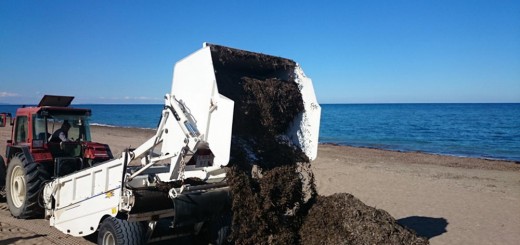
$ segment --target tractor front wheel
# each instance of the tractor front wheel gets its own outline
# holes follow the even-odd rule
[[[32,218],[37,218],[43,216],[43,209],[39,204],[39,192],[44,181],[49,179],[50,177],[46,171],[43,171],[43,167],[34,162],[28,162],[22,153],[17,153],[10,161],[7,169],[6,184],[6,198],[11,213],[14,217],[23,219]]]

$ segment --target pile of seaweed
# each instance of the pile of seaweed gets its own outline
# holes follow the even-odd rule
[[[295,62],[287,59],[217,46],[211,46],[212,55],[219,92],[235,102],[230,163],[228,178],[233,198],[232,203],[233,218],[230,239],[236,244],[316,244],[322,241],[332,241],[328,244],[344,244],[348,242],[364,244],[373,244],[398,240],[403,244],[420,244],[415,242],[419,240],[413,233],[400,226],[384,211],[376,210],[358,203],[333,197],[318,197],[314,184],[309,158],[284,135],[297,116],[305,110],[299,87],[294,78]],[[326,213],[329,220],[319,223],[322,212]],[[351,219],[356,216],[365,218],[359,220]],[[327,222],[344,225],[330,226]],[[349,235],[339,234],[352,231]],[[321,236],[331,238],[321,240]],[[390,229],[392,235],[386,235]]]
[[[341,193],[330,196],[319,196],[309,212],[300,230],[300,243],[303,244],[430,244],[426,238],[416,236],[415,233],[397,224],[395,219],[385,211],[368,206],[350,194],[344,193]]]

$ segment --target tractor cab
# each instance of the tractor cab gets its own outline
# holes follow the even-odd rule
[[[14,119],[11,139],[7,143],[6,155],[8,159],[12,158],[19,153],[23,153],[26,157],[32,161],[40,163],[47,163],[49,171],[52,171],[56,177],[91,166],[96,163],[112,159],[113,157],[108,145],[91,142],[89,119],[91,115],[91,109],[75,108],[69,107],[74,97],[68,96],[59,96],[45,95],[36,107],[23,107],[18,109]]]
[[[91,142],[89,120],[90,111],[69,111],[65,112],[60,110],[57,111],[47,108],[39,113],[33,115],[33,129],[32,138],[30,146],[33,150],[38,147],[43,148],[47,148],[51,153],[55,157],[63,155],[76,156],[81,156],[81,150],[82,142]]]

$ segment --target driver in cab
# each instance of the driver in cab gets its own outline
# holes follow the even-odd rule
[[[68,121],[64,121],[60,128],[55,131],[51,136],[49,140],[49,142],[65,142],[69,141],[68,136],[68,132],[71,126],[69,122]]]

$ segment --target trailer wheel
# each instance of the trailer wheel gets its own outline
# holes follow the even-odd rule
[[[145,238],[146,231],[145,227],[141,223],[137,222],[130,222],[112,217],[107,217],[102,223],[99,230],[98,237],[98,244],[103,245],[137,245],[146,244],[146,236]]]
[[[34,162],[28,162],[22,153],[17,153],[11,160],[7,169],[6,182],[6,198],[11,213],[14,217],[23,219],[32,218],[42,217],[44,209],[39,204],[39,194],[42,185],[45,181],[50,179],[50,176],[43,166]]]
[[[224,212],[214,217],[209,221],[205,223],[201,232],[198,238],[201,243],[215,245],[222,245],[231,244],[228,240],[229,235],[232,216],[230,212]]]
[[[224,213],[218,216],[213,223],[213,229],[212,227],[213,233],[213,238],[211,242],[213,242],[213,244],[219,245],[223,245],[230,244],[228,238],[230,231],[232,216],[230,212],[224,212]]]

